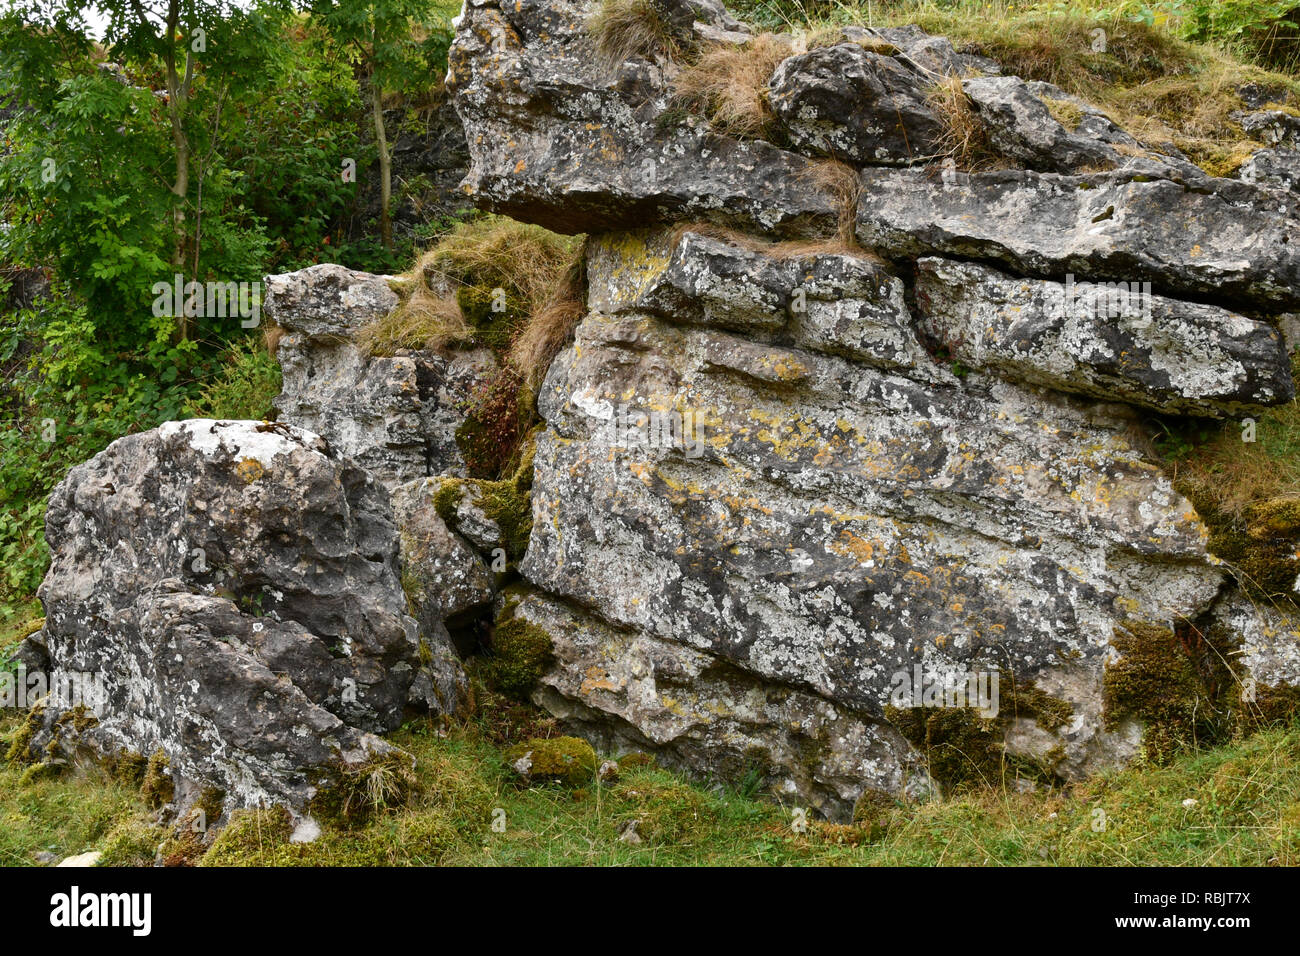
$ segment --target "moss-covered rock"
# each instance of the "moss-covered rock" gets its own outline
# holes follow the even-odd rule
[[[641,842],[662,846],[692,842],[705,838],[718,819],[716,807],[700,790],[651,772],[639,775],[613,788],[613,799],[617,809],[615,817],[617,831],[622,834],[631,826]]]
[[[486,677],[495,688],[512,697],[525,699],[540,678],[553,663],[553,643],[549,633],[539,626],[515,615],[516,602],[508,601],[493,631],[491,641],[492,656],[487,666]]]
[[[148,761],[140,792],[149,806],[156,808],[172,802],[174,798],[174,781],[170,773],[170,762],[165,752],[160,749],[153,753]]]
[[[1237,681],[1226,665],[1230,653],[1229,636],[1214,633],[1204,634],[1190,624],[1180,631],[1140,622],[1128,622],[1115,629],[1112,644],[1121,657],[1107,666],[1103,681],[1104,721],[1111,728],[1123,719],[1134,718],[1143,724],[1143,755],[1152,763],[1163,764],[1181,750],[1193,745],[1209,745],[1230,735],[1235,721],[1230,703]]]
[[[928,757],[930,775],[950,793],[981,786],[1001,786],[1017,779],[1050,783],[1065,752],[1058,746],[1038,757],[1008,752],[1006,744],[1008,730],[1016,718],[1030,718],[1046,731],[1053,732],[1066,724],[1074,713],[1071,705],[1038,689],[1031,681],[1003,672],[998,681],[999,696],[997,716],[985,717],[973,708],[908,708],[886,707],[886,716],[910,743]]]
[[[588,742],[580,738],[566,737],[531,739],[509,749],[506,753],[506,760],[514,771],[529,782],[551,782],[573,787],[591,783],[597,768],[597,757],[594,750]]]
[[[415,780],[412,757],[404,751],[393,749],[387,752],[375,754],[369,760],[356,765],[335,767],[317,786],[317,792],[308,805],[309,814],[319,821],[343,828],[363,825],[378,811],[404,804],[410,797]]]
[[[101,846],[100,866],[136,867],[153,865],[160,848],[168,838],[168,829],[155,823],[152,814],[137,813],[118,821],[107,834]]]

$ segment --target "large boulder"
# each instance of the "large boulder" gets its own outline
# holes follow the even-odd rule
[[[933,80],[891,56],[867,50],[857,43],[847,42],[787,58],[776,70],[770,81],[768,100],[789,139],[797,148],[863,165],[868,164],[902,165],[928,160],[940,152],[946,128],[925,100]]]
[[[441,701],[432,688],[464,680],[454,656],[421,654],[421,636],[408,611],[397,568],[398,536],[386,492],[363,470],[330,454],[324,441],[310,432],[281,424],[195,419],[120,438],[93,459],[72,469],[50,497],[46,530],[52,564],[38,594],[46,609],[44,635],[53,676],[94,674],[103,693],[84,741],[102,753],[166,754],[173,779],[183,792],[218,789],[229,807],[273,800],[303,809],[320,790],[392,752],[374,733],[396,728],[411,708],[449,712],[455,702]],[[62,735],[69,701],[52,700],[33,746]]]

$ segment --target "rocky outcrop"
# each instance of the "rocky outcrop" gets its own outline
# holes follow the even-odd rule
[[[547,426],[536,442],[531,539],[519,570],[532,589],[508,608],[512,621],[547,635],[553,652],[534,699],[605,748],[654,750],[667,762],[723,776],[762,768],[772,789],[840,817],[864,791],[958,786],[954,765],[1032,780],[1073,779],[1126,760],[1145,745],[1144,712],[1131,707],[1117,678],[1139,666],[1132,634],[1151,634],[1162,647],[1228,620],[1235,680],[1292,683],[1295,631],[1284,619],[1254,628],[1195,511],[1133,437],[1141,414],[1244,415],[1295,397],[1277,315],[1296,309],[1300,275],[1291,203],[1274,188],[1210,177],[1180,157],[1148,151],[1101,112],[1050,86],[999,76],[995,64],[958,64],[950,44],[917,31],[845,31],[841,42],[792,53],[772,71],[765,93],[775,121],[773,141],[724,137],[700,117],[671,113],[678,65],[662,54],[599,66],[577,2],[469,0],[452,51],[454,97],[471,136],[467,192],[479,205],[563,231],[587,231],[588,314],[546,378],[537,404]],[[1007,168],[973,174],[938,164],[944,132],[926,94],[935,77],[961,75],[972,112]],[[1000,703],[962,694],[1000,680]]]
[[[365,470],[331,455],[318,435],[281,424],[190,419],[119,439],[90,461],[73,469],[51,496],[46,519],[52,564],[38,594],[47,611],[43,637],[52,667],[51,686],[77,687],[77,675],[93,675],[100,697],[89,702],[94,713],[80,742],[105,753],[165,754],[180,804],[204,790],[218,790],[227,808],[272,800],[303,810],[319,792],[395,752],[373,733],[394,729],[411,706],[449,713],[455,704],[434,691],[464,682],[458,662],[443,648],[424,654],[398,578],[398,538],[386,493]],[[76,701],[55,696],[44,709],[33,753],[49,740],[57,742]]]
[[[321,435],[338,454],[349,456],[389,487],[432,475],[464,473],[465,465],[454,436],[471,393],[498,364],[487,349],[448,353],[403,350],[392,356],[373,355],[355,341],[355,333],[369,323],[383,318],[400,305],[389,279],[325,263],[294,273],[266,277],[266,310],[268,317],[286,331],[276,350],[283,374],[283,391],[276,401],[277,417]]]
[[[1276,326],[1210,305],[1177,301],[1152,293],[1149,283],[1061,283],[1010,277],[986,266],[925,257],[917,262],[916,294],[925,333],[943,346],[951,357],[974,369],[994,371],[1006,378],[1047,386],[1059,391],[1125,401],[1167,413],[1216,417],[1251,414],[1295,398],[1288,353]]]

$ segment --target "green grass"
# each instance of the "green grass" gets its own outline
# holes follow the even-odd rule
[[[389,738],[417,757],[417,782],[409,805],[378,812],[354,828],[331,826],[311,845],[289,845],[287,821],[280,811],[243,812],[201,861],[206,865],[903,865],[1300,865],[1300,726],[1275,727],[1223,747],[1185,755],[1162,767],[1136,765],[1096,777],[1070,790],[1020,794],[983,789],[937,802],[885,805],[873,826],[836,826],[810,820],[806,832],[796,832],[790,807],[742,796],[732,787],[699,785],[666,770],[626,763],[617,780],[571,789],[555,785],[521,786],[502,754],[474,724],[440,735],[430,723],[420,721]],[[20,767],[0,767],[0,864],[29,864],[42,849],[64,855],[113,846],[115,860],[136,860],[160,836],[140,817],[146,808],[139,795],[94,767],[20,785]],[[619,836],[633,819],[641,843],[626,843]],[[177,859],[199,860],[198,849],[173,849]],[[504,832],[493,830],[493,819],[504,820]]]

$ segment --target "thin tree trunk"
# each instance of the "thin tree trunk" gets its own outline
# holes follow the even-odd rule
[[[392,227],[390,215],[391,187],[391,159],[388,148],[382,108],[382,92],[376,78],[372,72],[371,83],[372,107],[379,157],[381,184],[381,238],[385,249],[391,252],[393,248]]]
[[[190,148],[183,126],[186,102],[194,68],[192,55],[187,51],[184,82],[179,75],[176,66],[176,33],[179,15],[179,3],[173,0],[169,5],[165,62],[168,92],[168,111],[175,154],[175,181],[171,190],[177,198],[172,215],[173,241],[171,265],[178,272],[183,271],[185,244],[185,203],[188,193]],[[181,302],[177,319],[177,336],[180,341],[189,337],[189,321]]]

